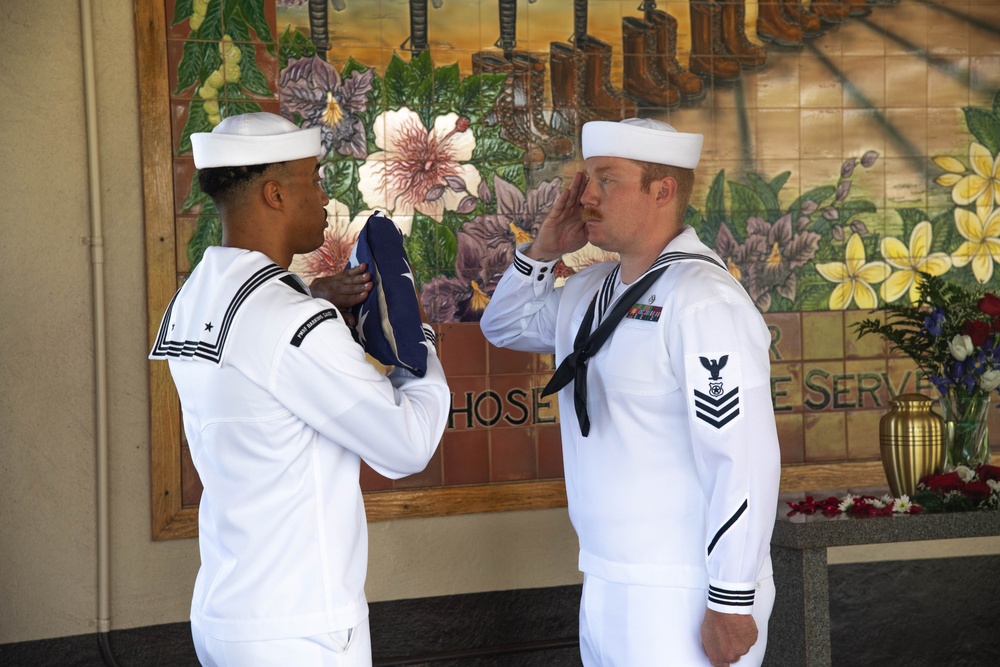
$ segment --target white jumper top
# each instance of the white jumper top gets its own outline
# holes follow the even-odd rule
[[[564,462],[570,516],[580,541],[580,570],[611,582],[660,586],[707,588],[707,607],[721,612],[749,614],[757,582],[771,575],[769,544],[776,515],[780,457],[770,393],[769,357],[770,334],[758,310],[715,253],[701,243],[693,229],[687,226],[663,251],[683,261],[670,265],[635,305],[588,364],[588,410],[592,427],[588,438],[582,436],[573,407],[573,382],[559,391]],[[485,336],[496,346],[556,355],[557,364],[572,351],[574,339],[592,297],[598,292],[597,315],[610,310],[619,265],[609,262],[587,267],[555,289],[551,270],[555,262],[536,262],[518,251],[513,264],[501,279],[480,323]],[[714,264],[687,255],[711,259]]]
[[[384,476],[395,478],[421,471],[434,453],[448,418],[449,390],[428,329],[428,371],[422,379],[398,368],[384,376],[370,364],[332,303],[312,297],[303,282],[259,252],[212,246],[168,307],[150,359],[168,359],[183,411],[184,432],[204,489],[199,508],[200,567],[194,591],[190,617],[206,635],[227,641],[258,640],[308,636],[354,627],[368,615],[364,590],[367,562],[367,527],[359,479],[361,458]]]

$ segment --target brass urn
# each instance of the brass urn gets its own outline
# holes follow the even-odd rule
[[[926,395],[910,393],[898,395],[890,400],[891,408],[880,420],[880,450],[883,467],[893,496],[909,495],[913,494],[920,479],[927,475],[941,473],[945,464],[944,423],[943,418],[931,410],[934,401]]]

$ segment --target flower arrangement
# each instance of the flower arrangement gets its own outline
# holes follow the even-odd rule
[[[975,468],[959,465],[950,473],[926,475],[919,483],[912,497],[905,495],[895,498],[888,494],[879,497],[847,494],[841,498],[831,497],[819,500],[808,495],[804,501],[786,503],[792,508],[787,515],[821,513],[826,516],[843,516],[858,517],[947,512],[1000,509],[1000,467],[983,464]]]
[[[990,393],[1000,387],[1000,298],[994,294],[971,290],[945,282],[943,277],[922,273],[917,304],[889,304],[885,306],[885,321],[867,319],[855,325],[858,338],[870,334],[881,335],[895,349],[909,356],[941,394],[941,404],[947,426],[947,468],[952,469],[961,464],[974,466],[988,462],[989,450],[985,429]]]

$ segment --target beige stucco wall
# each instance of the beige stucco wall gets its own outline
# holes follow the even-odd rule
[[[89,238],[90,222],[79,4],[68,0],[0,0],[0,41],[4,52],[0,75],[0,201],[4,202],[0,239],[0,643],[86,633],[96,628],[95,482],[93,331]],[[142,201],[132,0],[94,0],[93,7],[100,158],[101,212],[104,221],[110,415],[111,559],[112,629],[184,621],[198,561],[196,540],[152,542],[150,536],[146,317]],[[388,522],[371,526],[370,598],[380,600],[578,583],[576,542],[563,509]],[[1000,553],[1000,539],[943,543],[934,554]],[[836,552],[837,563],[856,559],[918,557],[924,553],[922,544],[892,551]]]

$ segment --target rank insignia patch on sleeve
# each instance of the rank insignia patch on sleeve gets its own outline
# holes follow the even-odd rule
[[[739,390],[740,376],[739,357],[732,353],[727,354],[687,355],[687,365],[688,381],[691,388],[691,416],[704,424],[716,429],[721,430],[740,416],[740,394]]]

